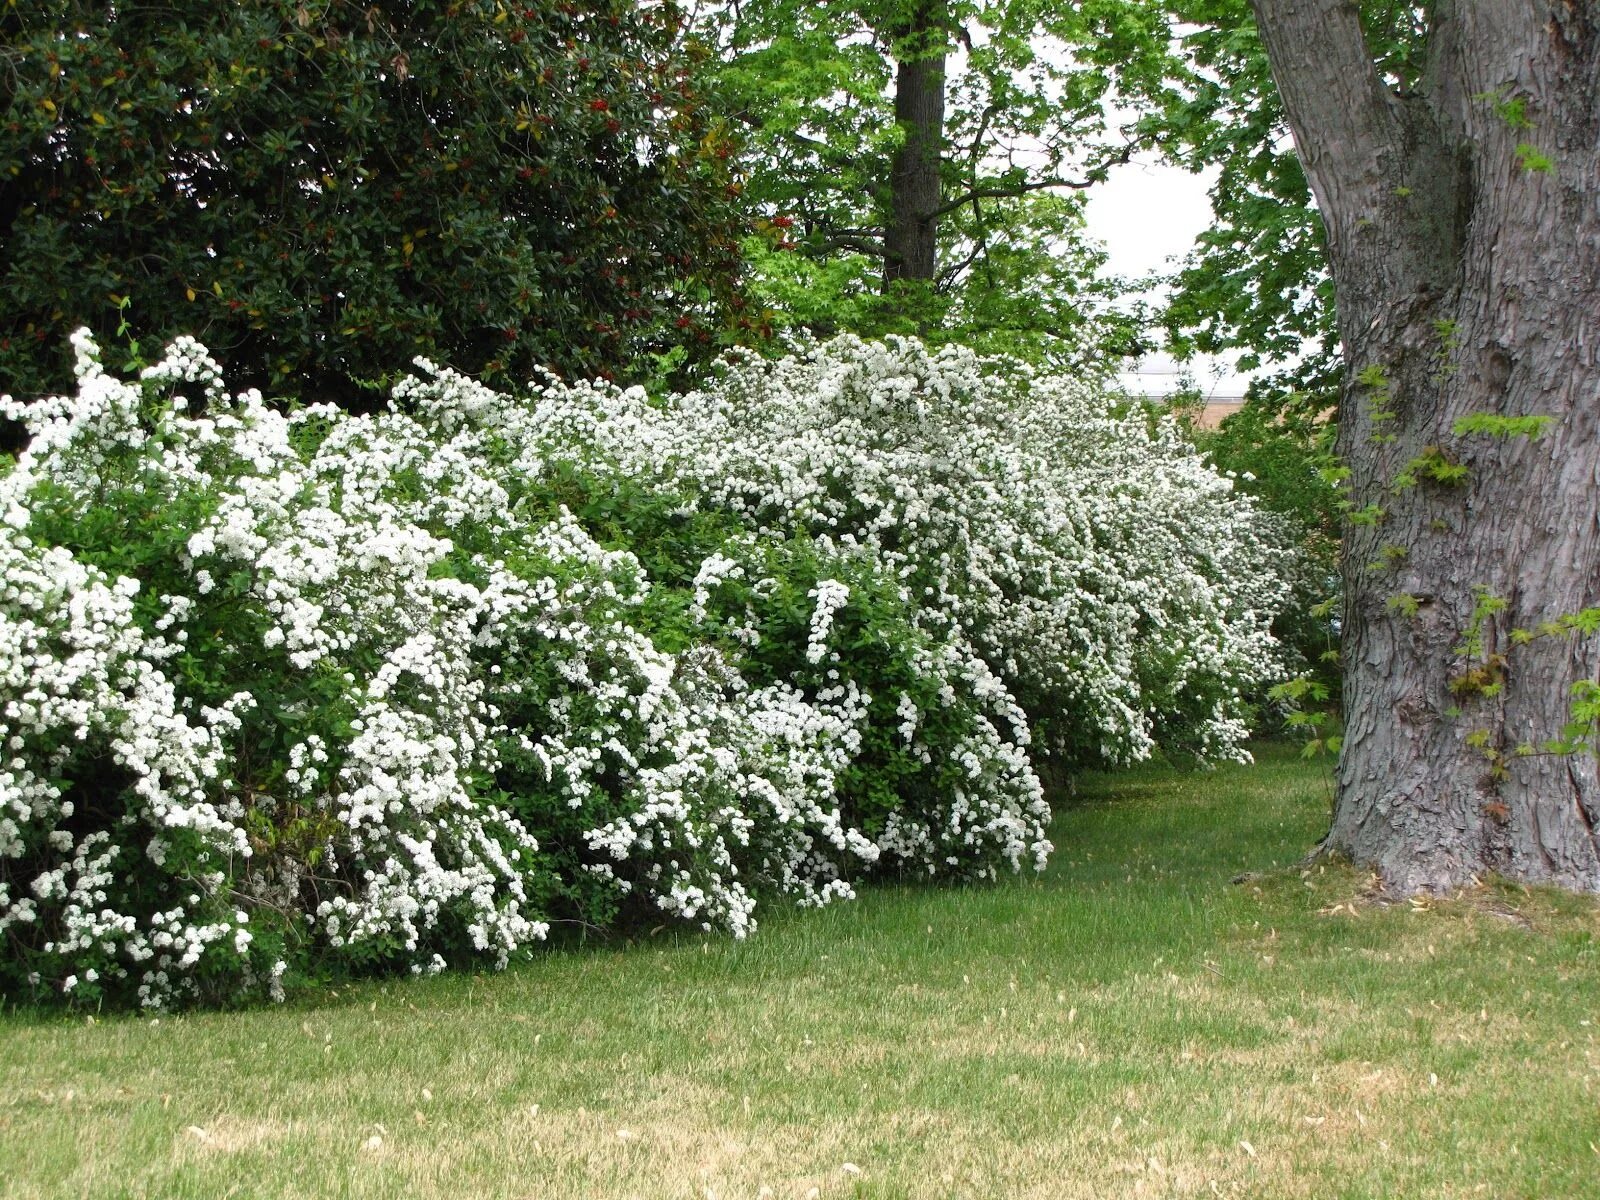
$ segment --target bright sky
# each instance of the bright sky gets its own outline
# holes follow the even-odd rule
[[[1195,237],[1210,224],[1209,175],[1195,175],[1158,161],[1148,160],[1114,168],[1106,183],[1091,190],[1087,205],[1088,232],[1108,247],[1108,273],[1135,278],[1172,271],[1192,247]],[[1247,380],[1233,372],[1227,363],[1210,359],[1191,362],[1190,369],[1200,388],[1217,397],[1243,393]],[[1124,380],[1127,386],[1157,394],[1169,391],[1177,383],[1171,362],[1160,355],[1146,361],[1146,374]]]
[[[1091,190],[1086,211],[1090,233],[1107,244],[1111,260],[1109,266],[1112,273],[1136,278],[1157,271],[1168,272],[1190,249],[1196,236],[1209,225],[1208,176],[1192,174],[1159,162],[1136,162],[1114,168],[1106,183]]]

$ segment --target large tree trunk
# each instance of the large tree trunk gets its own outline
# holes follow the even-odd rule
[[[945,100],[945,30],[941,4],[917,2],[905,27],[895,30],[895,51],[899,60],[895,94],[895,120],[904,137],[892,160],[890,180],[890,213],[886,232],[884,278],[886,291],[898,280],[932,281],[936,273],[937,212],[941,202],[941,170]]]
[[[1427,75],[1418,95],[1396,96],[1376,73],[1350,0],[1252,0],[1294,134],[1326,224],[1347,373],[1338,431],[1355,515],[1345,536],[1344,691],[1346,726],[1329,847],[1373,867],[1396,889],[1447,889],[1488,873],[1600,891],[1600,785],[1595,754],[1548,751],[1568,723],[1573,685],[1597,679],[1600,651],[1594,637],[1512,635],[1600,602],[1600,66],[1595,10],[1584,0],[1444,0],[1431,6]],[[1551,417],[1544,437],[1456,433],[1457,422],[1475,414]]]

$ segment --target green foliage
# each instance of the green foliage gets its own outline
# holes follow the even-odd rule
[[[1585,752],[1600,753],[1600,685],[1590,680],[1580,680],[1572,684],[1570,718],[1560,738],[1549,739],[1527,753],[1563,755]],[[1541,638],[1574,637],[1578,639],[1591,639],[1600,634],[1600,607],[1590,607],[1539,623],[1534,629],[1514,628],[1508,633],[1511,646],[1522,646]]]
[[[1260,395],[1313,412],[1331,407],[1337,375],[1332,319],[1332,289],[1321,258],[1321,224],[1312,205],[1307,181],[1289,142],[1276,92],[1248,4],[1242,0],[1186,0],[1142,6],[1162,26],[1163,46],[1171,48],[1163,71],[1118,69],[1118,87],[1141,100],[1143,129],[1173,162],[1196,171],[1210,165],[1219,171],[1211,196],[1215,220],[1179,272],[1163,317],[1171,343],[1179,354],[1238,352],[1243,370],[1279,363],[1277,376],[1259,387]]]
[[[1496,596],[1487,588],[1482,585],[1474,585],[1472,591],[1475,598],[1473,610],[1459,650],[1467,658],[1480,659],[1487,655],[1486,632],[1491,618],[1507,609],[1509,603],[1504,597]]]
[[[1495,91],[1479,93],[1472,99],[1490,105],[1495,115],[1510,129],[1520,132],[1532,130],[1536,125],[1527,112],[1527,98],[1511,94],[1508,87]],[[1547,173],[1554,169],[1554,162],[1546,153],[1527,141],[1522,141],[1514,148],[1520,169],[1531,172]]]
[[[1140,139],[1132,129],[1111,133],[1105,115],[1114,64],[1141,62],[1154,74],[1165,53],[1156,19],[1137,2],[1042,6],[1019,0],[959,0],[939,4],[876,0],[820,5],[790,0],[752,0],[711,17],[726,63],[716,74],[720,96],[744,140],[745,202],[774,231],[750,249],[754,294],[779,327],[874,337],[907,333],[1061,366],[1078,366],[1143,350],[1144,313],[1116,302],[1121,285],[1096,277],[1105,257],[1084,232],[1080,188],[1098,179]],[[937,278],[884,285],[884,236],[893,209],[892,161],[906,138],[893,101],[897,63],[928,58],[945,61],[945,95]],[[1014,148],[1028,145],[1026,163]]]
[[[1369,570],[1380,572],[1395,570],[1409,558],[1409,550],[1406,546],[1395,543],[1385,543],[1379,548],[1377,556],[1368,566]]]
[[[1178,352],[1238,352],[1243,368],[1277,367],[1252,389],[1275,407],[1316,414],[1335,408],[1340,376],[1333,288],[1323,255],[1324,231],[1293,144],[1249,0],[1127,0],[1151,22],[1168,53],[1161,70],[1140,59],[1112,69],[1120,91],[1142,110],[1141,129],[1174,163],[1195,170],[1211,167],[1218,172],[1211,194],[1214,219],[1180,272],[1162,319]],[[1419,87],[1422,75],[1423,28],[1421,7],[1396,0],[1359,0],[1367,46],[1384,81],[1401,92]]]
[[[1335,731],[1337,725],[1328,682],[1311,675],[1302,675],[1275,686],[1268,693],[1269,698],[1280,706],[1285,715],[1284,726],[1293,733],[1303,737],[1302,756],[1308,759],[1320,756],[1337,756],[1342,746],[1342,736]]]
[[[1369,363],[1355,374],[1354,385],[1366,393],[1363,399],[1363,409],[1366,420],[1371,427],[1368,437],[1375,446],[1394,442],[1395,435],[1387,431],[1388,424],[1397,419],[1399,413],[1395,410],[1394,381],[1383,363]]]
[[[1197,444],[1219,468],[1233,475],[1241,489],[1258,498],[1265,507],[1293,518],[1324,557],[1331,553],[1337,534],[1341,481],[1344,471],[1332,453],[1330,427],[1295,413],[1280,415],[1261,399],[1253,398],[1223,420],[1216,430],[1195,429]]]
[[[1483,435],[1502,438],[1525,437],[1535,440],[1543,436],[1553,422],[1553,418],[1545,415],[1510,416],[1488,413],[1476,413],[1457,419],[1451,431],[1457,436]]]
[[[794,687],[811,696],[844,685],[869,697],[854,756],[836,778],[832,800],[842,821],[874,838],[882,834],[890,817],[936,821],[938,808],[964,780],[954,760],[973,730],[972,710],[950,700],[943,675],[925,670],[937,650],[936,641],[918,627],[916,607],[899,582],[864,558],[823,554],[808,538],[751,537],[746,525],[728,511],[572,462],[559,465],[521,501],[555,511],[565,505],[601,545],[632,555],[647,572],[651,590],[631,619],[659,650],[719,654],[751,688]],[[649,920],[657,916],[642,893],[625,909],[617,893],[585,871],[585,830],[630,812],[619,797],[607,809],[602,796],[575,810],[536,758],[507,747],[497,779],[508,804],[541,839],[557,880],[550,899],[556,919],[601,927]],[[828,579],[848,587],[848,599],[832,616],[837,658],[816,661],[806,656],[818,589]],[[502,706],[511,728],[537,728],[565,689],[552,673]],[[743,570],[700,595],[701,609],[695,612],[697,575],[705,561],[721,554],[737,556]],[[898,731],[908,704],[920,712],[915,746]],[[728,803],[749,805],[749,797],[728,796]]]
[[[1548,153],[1529,143],[1524,142],[1518,144],[1515,149],[1519,167],[1526,171],[1536,173],[1551,173],[1554,169],[1555,163]]]
[[[1371,363],[1361,369],[1356,376],[1356,381],[1359,386],[1377,393],[1387,393],[1391,386],[1391,381],[1386,367],[1380,363]]]
[[[1196,443],[1218,467],[1233,476],[1236,485],[1286,522],[1300,553],[1291,599],[1275,619],[1273,630],[1305,686],[1314,685],[1317,693],[1276,691],[1268,693],[1267,714],[1282,713],[1285,727],[1320,738],[1319,729],[1336,718],[1339,668],[1337,611],[1340,594],[1340,519],[1348,504],[1341,490],[1348,473],[1332,452],[1333,429],[1307,406],[1291,403],[1282,406],[1254,393],[1239,411],[1227,417],[1216,430],[1194,429]],[[1324,738],[1318,748],[1328,749]]]
[[[1572,634],[1582,637],[1591,637],[1600,632],[1600,607],[1590,607],[1571,614],[1564,614],[1552,620],[1544,622],[1534,629],[1513,629],[1510,634],[1513,645],[1523,645],[1540,637],[1562,636]]]
[[[1483,585],[1473,585],[1474,606],[1460,644],[1455,649],[1465,661],[1449,674],[1447,685],[1452,695],[1464,699],[1472,697],[1489,699],[1499,695],[1504,689],[1509,662],[1505,654],[1498,649],[1493,633],[1492,619],[1509,608],[1509,600],[1496,595]],[[1491,748],[1490,758],[1495,764],[1501,762],[1498,748]]]
[[[1337,631],[1334,617],[1339,591],[1339,524],[1344,501],[1341,490],[1343,471],[1330,449],[1332,428],[1294,407],[1278,412],[1260,396],[1252,396],[1238,412],[1229,415],[1216,430],[1193,429],[1196,444],[1218,468],[1234,477],[1235,485],[1288,523],[1291,538],[1301,552],[1291,601],[1274,622],[1274,632],[1292,659],[1331,692],[1337,688]]]
[[[1420,597],[1407,593],[1397,593],[1389,598],[1386,604],[1388,611],[1398,614],[1408,619],[1413,618],[1419,613],[1422,603]]]
[[[1447,487],[1456,487],[1464,484],[1471,473],[1464,464],[1457,462],[1437,446],[1430,445],[1404,465],[1397,474],[1391,486],[1393,491],[1397,493],[1416,486],[1423,480]]]
[[[1511,95],[1507,89],[1480,93],[1472,97],[1475,101],[1488,103],[1499,118],[1510,128],[1516,130],[1526,130],[1534,128],[1534,123],[1527,113],[1527,103],[1524,97]]]
[[[1442,382],[1452,376],[1456,370],[1454,355],[1460,346],[1461,338],[1459,324],[1455,319],[1441,319],[1433,320],[1433,328],[1440,342],[1437,354],[1437,365],[1434,377],[1436,381]]]
[[[1600,685],[1591,680],[1580,680],[1573,684],[1571,695],[1571,721],[1564,732],[1560,752],[1574,752],[1585,749],[1600,753]]]
[[[522,382],[541,364],[570,375],[648,375],[675,346],[703,358],[728,338],[744,338],[735,286],[738,224],[727,146],[703,102],[699,58],[673,7],[594,0],[532,7],[479,0],[362,5],[345,0],[268,0],[254,4],[40,1],[0,8],[0,64],[8,83],[0,109],[0,380],[18,396],[58,390],[69,382],[66,334],[78,326],[163,343],[179,332],[197,334],[224,356],[235,378],[280,393],[293,386],[307,399],[360,403],[418,354],[446,359],[491,381]]]

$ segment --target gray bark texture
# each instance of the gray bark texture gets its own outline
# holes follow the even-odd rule
[[[1575,635],[1514,639],[1511,634],[1600,603],[1600,7],[1592,0],[1443,0],[1429,5],[1428,65],[1417,93],[1397,94],[1376,72],[1352,0],[1251,0],[1297,144],[1326,226],[1347,375],[1339,409],[1339,437],[1354,507],[1368,515],[1346,527],[1343,648],[1346,727],[1328,847],[1374,868],[1395,891],[1447,890],[1488,874],[1600,892],[1600,781],[1595,754],[1542,751],[1568,725],[1573,685],[1598,678],[1600,645]],[[1542,438],[1454,433],[1456,421],[1476,413],[1552,418]],[[1417,462],[1467,467],[1460,483],[1438,482]]]
[[[890,177],[890,211],[885,242],[884,280],[886,289],[897,280],[933,281],[937,263],[937,214],[941,204],[941,166],[943,151],[945,96],[944,14],[940,5],[916,2],[908,24],[897,35],[899,60],[894,101],[896,122],[905,137],[892,159]]]

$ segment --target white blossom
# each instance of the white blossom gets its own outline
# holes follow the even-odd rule
[[[1214,757],[1241,754],[1245,693],[1277,668],[1269,623],[1286,596],[1280,552],[1263,518],[1168,425],[1120,415],[1091,389],[950,349],[841,339],[776,363],[736,360],[705,390],[676,397],[547,379],[509,397],[427,363],[397,388],[392,409],[362,417],[315,405],[285,416],[253,391],[231,396],[203,346],[182,338],[134,383],[113,378],[77,334],[75,395],[0,406],[27,423],[31,443],[0,481],[0,927],[9,978],[71,994],[117,986],[151,1008],[217,993],[281,997],[294,958],[392,963],[426,975],[467,957],[503,966],[547,934],[541,897],[573,885],[744,937],[765,897],[816,906],[847,898],[873,870],[983,878],[1045,864],[1049,813],[1030,753],[1127,762],[1167,739]],[[643,489],[683,523],[711,513],[733,532],[680,567],[682,631],[659,634],[661,581],[551,496],[574,470],[597,489]],[[127,547],[74,552],[48,533],[94,514],[159,542],[129,575],[100,566]],[[856,780],[868,755],[891,755],[914,786],[863,801]],[[785,587],[805,579],[790,674],[762,676],[760,655],[784,653]],[[555,850],[587,879],[553,878]]]

